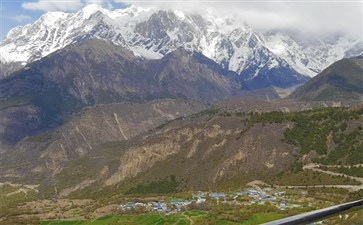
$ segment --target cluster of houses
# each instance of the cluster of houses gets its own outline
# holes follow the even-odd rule
[[[251,189],[247,189],[249,190],[236,192],[226,194],[223,192],[204,192],[200,191],[192,194],[191,199],[174,199],[167,202],[163,200],[158,201],[146,202],[128,202],[124,204],[119,205],[119,209],[123,211],[139,210],[146,211],[151,211],[163,213],[170,212],[178,212],[183,210],[193,203],[197,204],[213,204],[213,203],[240,204],[239,197],[247,196],[249,200],[248,200],[247,204],[264,204],[268,201],[282,210],[286,210],[287,206],[287,201],[284,199],[285,193],[284,191],[278,192],[274,192],[270,195],[266,194],[266,192],[261,190]]]
[[[183,200],[172,200],[171,202],[167,203],[165,201],[161,200],[162,201],[154,202],[149,202],[145,203],[139,202],[127,202],[129,203],[119,205],[119,209],[123,211],[141,210],[142,211],[151,211],[163,213],[167,212],[176,211],[180,211],[184,208],[192,203],[191,201]]]

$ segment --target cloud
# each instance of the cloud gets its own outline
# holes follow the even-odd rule
[[[38,0],[34,2],[26,2],[22,3],[22,8],[29,10],[35,10],[47,12],[48,11],[63,11],[67,12],[72,11],[76,11],[88,4],[96,4],[104,6],[108,8],[112,7],[112,4],[113,0]]]
[[[198,1],[192,0],[159,0],[155,1],[133,0],[114,0],[142,7],[158,7],[166,9],[175,9],[191,13],[197,13],[202,15],[207,11],[212,11],[215,13],[223,15],[231,15],[246,22],[253,28],[262,30],[277,29],[289,29],[296,30],[307,33],[321,34],[335,32],[343,32],[358,35],[363,38],[363,2],[359,0],[340,1],[336,0],[274,0],[270,1],[264,0],[258,0],[254,1],[246,0],[227,0],[223,1],[219,0],[202,0]]]
[[[85,4],[96,4],[103,5],[105,1],[103,0],[85,0]]]
[[[225,16],[229,15],[236,19],[244,21],[256,30],[285,29],[299,31],[308,35],[313,34],[329,34],[333,32],[340,32],[347,33],[359,36],[363,39],[363,1],[359,0],[349,0],[345,1],[337,0],[257,0],[192,0],[37,0],[32,2],[25,2],[21,5],[24,9],[46,11],[76,11],[88,4],[98,4],[110,9],[114,8],[114,3],[122,3],[145,8],[154,7],[165,9],[175,9],[189,13],[196,13],[202,15],[207,11],[211,11],[218,15]]]
[[[25,9],[30,10],[49,11],[74,11],[80,9],[83,5],[83,3],[79,0],[68,0],[70,1],[64,0],[61,1],[57,0],[54,1],[50,0],[39,0],[35,2],[26,2],[22,3],[22,7]]]
[[[21,15],[17,15],[14,17],[11,18],[19,23],[29,20],[33,19],[29,16],[27,15],[19,14]]]

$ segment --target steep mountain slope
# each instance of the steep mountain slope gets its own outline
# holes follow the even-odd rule
[[[177,97],[191,99],[198,99],[206,101],[220,99],[237,94],[240,88],[238,83],[233,79],[236,75],[225,70],[220,66],[207,58],[200,55],[191,53],[181,48],[166,55],[160,60],[151,61],[148,67],[149,74],[153,74],[153,81],[158,83],[160,89],[166,88],[165,92],[172,96]],[[152,83],[150,80],[149,84]],[[146,89],[150,87],[145,87]]]
[[[323,108],[301,112],[292,112],[246,113],[239,111],[230,111],[222,109],[209,109],[193,115],[170,121],[158,127],[154,127],[172,117],[165,116],[160,120],[155,117],[162,110],[165,114],[179,112],[185,108],[191,112],[202,108],[194,104],[175,102],[169,103],[155,102],[144,105],[129,105],[103,106],[99,108],[91,108],[58,129],[42,135],[26,139],[2,156],[0,179],[5,180],[37,184],[41,184],[40,190],[46,195],[54,196],[54,186],[61,196],[78,193],[84,197],[90,197],[90,193],[101,191],[99,195],[105,196],[114,193],[142,193],[155,191],[147,185],[160,185],[166,183],[171,191],[210,189],[221,187],[237,187],[252,180],[259,179],[274,183],[287,171],[290,177],[302,170],[302,165],[313,162],[325,164],[340,163],[344,165],[361,164],[360,150],[362,146],[361,134],[362,106],[350,108]],[[147,113],[131,118],[129,113],[140,110],[140,106]],[[134,125],[141,119],[140,127]],[[106,128],[100,130],[94,127]]]
[[[138,104],[140,103],[126,103],[99,105],[94,107],[90,107],[75,115],[65,124],[57,129],[46,132],[39,135],[26,138],[8,150],[0,155],[2,175],[3,177],[22,178],[29,182],[34,179],[39,179],[35,182],[41,182],[44,177],[50,178],[64,168],[71,160],[80,159],[88,154],[100,154],[105,157],[99,147],[104,143],[109,143],[117,141],[126,141],[174,119],[181,118],[200,111],[204,109],[204,105],[194,102],[167,99]],[[29,178],[23,177],[22,173],[26,173],[30,171]],[[48,182],[47,178],[44,182]]]
[[[6,76],[20,65],[24,65],[47,55],[72,43],[87,39],[97,38],[109,40],[132,51],[137,55],[146,58],[157,59],[181,47],[189,51],[199,52],[218,63],[223,67],[242,75],[242,80],[261,76],[260,80],[271,86],[283,87],[296,85],[305,81],[303,75],[313,76],[331,63],[342,58],[346,55],[359,54],[356,46],[360,46],[361,40],[342,36],[317,40],[301,41],[298,35],[278,31],[263,33],[258,33],[237,19],[229,17],[220,18],[208,13],[204,16],[188,14],[177,11],[169,11],[154,9],[146,9],[136,8],[132,6],[125,9],[107,10],[95,5],[88,5],[79,12],[72,14],[56,12],[47,13],[34,23],[11,30],[5,39],[0,45],[0,63],[7,69],[2,72],[2,76]],[[271,79],[265,78],[270,70],[274,70],[273,74],[284,74],[285,79]]]
[[[285,61],[278,58],[270,57],[274,54],[266,49],[263,50],[261,50],[259,54],[262,58],[256,61],[251,59],[251,61],[247,64],[245,68],[240,74],[239,79],[242,85],[243,89],[251,90],[272,87],[286,88],[301,84],[306,82],[309,78],[298,73],[289,65]]]
[[[208,184],[213,185],[226,177],[230,178],[234,176],[245,177],[250,177],[250,171],[258,171],[253,178],[262,178],[266,173],[266,168],[270,168],[269,175],[288,169],[289,165],[294,159],[294,147],[280,141],[283,136],[283,131],[287,124],[274,124],[265,126],[264,129],[275,131],[261,133],[262,125],[258,124],[252,127],[238,116],[229,117],[219,116],[216,111],[206,111],[188,118],[176,120],[154,129],[158,122],[148,125],[148,120],[156,120],[154,106],[159,110],[168,111],[160,107],[158,102],[143,106],[145,112],[152,111],[147,116],[139,115],[135,118],[130,117],[131,113],[139,106],[131,107],[123,105],[113,106],[104,106],[88,110],[56,130],[39,136],[31,137],[22,141],[1,157],[1,179],[15,182],[41,184],[41,190],[53,192],[55,185],[61,195],[69,194],[73,191],[91,186],[96,187],[105,187],[129,183],[131,187],[138,183],[134,179],[148,171],[152,173],[143,176],[146,181],[167,177],[175,175],[189,180],[188,188],[204,187]],[[199,171],[204,171],[204,176],[192,178]],[[191,105],[183,104],[190,112],[194,110]],[[117,113],[119,123],[115,122],[114,113]],[[174,103],[170,107],[181,107]],[[124,132],[120,134],[119,125]],[[140,127],[135,127],[135,123],[139,123]],[[122,113],[125,109],[129,113]],[[169,118],[164,117],[161,121]],[[271,146],[265,149],[267,145]]]
[[[29,65],[11,76],[0,81],[0,93],[1,99],[0,104],[3,116],[1,119],[3,128],[1,140],[8,144],[14,144],[22,138],[29,135],[35,135],[38,128],[43,131],[59,125],[74,112],[81,110],[83,106],[116,102],[129,101],[137,102],[155,99],[170,98],[197,99],[204,101],[212,101],[233,95],[239,88],[238,84],[231,78],[222,73],[223,69],[218,65],[211,66],[210,60],[200,61],[200,56],[195,56],[191,53],[181,49],[168,54],[160,60],[148,60],[136,57],[129,51],[120,46],[101,40],[86,40],[77,44],[73,44]],[[20,111],[35,111],[32,119],[25,116],[20,116]],[[29,123],[33,124],[31,128],[27,128]]]
[[[80,110],[86,105],[91,105],[97,102],[101,103],[106,101],[113,102],[120,96],[115,93],[108,94],[107,89],[114,84],[112,76],[121,76],[127,73],[126,69],[133,70],[132,66],[127,67],[125,64],[129,63],[133,56],[131,52],[124,51],[121,47],[117,48],[113,48],[106,43],[94,41],[90,41],[88,45],[87,43],[77,46],[73,45],[31,64],[17,73],[7,78],[0,81],[1,111],[3,115],[1,118],[1,124],[3,128],[2,133],[1,141],[6,144],[14,144],[18,141],[27,136],[34,135],[42,131],[53,128],[63,123],[66,118],[74,112]],[[29,117],[20,113],[23,110],[32,112]],[[124,94],[125,100],[128,94]]]
[[[343,59],[333,64],[324,70],[318,75],[307,82],[292,93],[291,98],[299,99],[304,100],[323,100],[362,99],[363,95],[363,57],[357,57],[355,58],[349,58]]]

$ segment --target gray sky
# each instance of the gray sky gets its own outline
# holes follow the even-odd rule
[[[153,7],[158,7],[166,9],[175,9],[186,12],[202,14],[209,10],[217,14],[224,16],[231,15],[249,24],[252,28],[260,30],[275,29],[291,29],[300,31],[304,34],[314,36],[328,34],[331,32],[341,32],[359,36],[363,39],[363,0],[332,1],[320,0],[278,0],[228,0],[224,1],[218,0],[202,0],[198,1],[194,0],[160,0],[156,1],[150,0],[145,1],[135,0],[52,0],[1,0],[0,10],[1,24],[0,36],[2,37],[13,27],[30,23],[38,19],[41,14],[48,11],[57,11],[74,12],[91,3],[95,4],[99,4],[107,8],[121,8],[131,4],[144,8]]]
[[[138,1],[129,0],[124,2],[145,7],[155,6],[172,9],[176,9],[188,12],[202,13],[207,10],[211,10],[217,13],[224,15],[233,14],[245,21],[252,27],[256,29],[298,29],[299,31],[311,34],[323,34],[331,32],[342,32],[362,36],[363,30],[363,1],[332,1],[314,0],[266,1],[257,0],[235,1],[237,0],[215,1],[211,0],[207,1],[183,0],[185,1],[176,0],[162,1]]]

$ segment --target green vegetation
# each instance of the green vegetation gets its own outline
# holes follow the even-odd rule
[[[330,171],[334,172],[341,173],[351,176],[358,177],[363,177],[363,166],[359,166],[343,167],[330,167],[322,166],[321,169]]]
[[[20,188],[13,186],[6,184],[5,184],[1,186],[0,191],[0,196],[7,195],[13,192],[14,192]]]
[[[227,204],[210,199],[210,204],[199,204],[193,203],[187,207],[186,211],[169,214],[150,212],[136,209],[131,211],[109,211],[110,215],[94,219],[94,216],[87,216],[104,205],[99,202],[88,203],[77,208],[78,210],[72,210],[73,208],[66,204],[58,208],[56,203],[51,203],[55,206],[38,204],[44,208],[39,208],[34,212],[34,205],[29,205],[20,209],[17,214],[10,218],[6,218],[6,223],[0,223],[1,224],[25,224],[52,225],[97,225],[152,224],[182,224],[180,225],[195,224],[231,225],[233,224],[248,225],[259,224],[313,210],[320,208],[327,207],[333,204],[338,204],[348,200],[344,198],[350,195],[347,190],[335,188],[308,188],[303,191],[299,190],[286,190],[286,199],[289,205],[299,205],[299,207],[289,207],[285,210],[281,210],[270,202],[265,202],[264,204],[250,203],[248,199],[242,198],[237,200],[242,204]],[[56,212],[53,220],[44,220],[40,222],[36,216],[44,218],[42,214],[47,212]],[[138,199],[126,197],[122,202],[133,201],[143,201]],[[148,201],[154,201],[161,196],[153,197],[147,196]],[[21,215],[26,216],[24,219],[16,216]],[[168,198],[174,198],[177,196],[173,194]],[[191,195],[184,192],[184,195]],[[352,196],[353,199],[358,196]],[[309,205],[313,202],[313,206]],[[27,222],[28,218],[31,222]]]
[[[207,109],[206,109],[194,114],[189,117],[193,118],[197,118],[205,115],[209,116],[219,114],[217,113],[221,113],[221,110],[217,108],[212,107]]]
[[[95,165],[95,160],[93,160],[88,157],[83,157],[85,158],[77,159],[79,160],[70,161],[68,166],[58,174],[56,175],[58,179],[57,186],[57,188],[61,189],[79,184],[81,176],[84,180],[84,178],[88,178],[93,177],[97,174],[98,170],[99,169],[97,165]]]
[[[40,225],[69,225],[84,224],[84,221],[44,221],[40,222]]]
[[[137,225],[141,224],[146,225],[162,225],[166,224],[185,225],[190,224],[190,221],[194,221],[198,224],[204,224],[203,221],[208,221],[207,214],[195,216],[188,216],[181,213],[177,213],[179,214],[169,215],[153,214],[133,215],[135,214],[118,216],[119,215],[112,216],[108,216],[91,221],[44,221],[39,224],[42,225],[125,225],[123,224],[132,225]],[[221,224],[218,220],[218,224]],[[230,224],[229,222],[224,224]]]
[[[267,222],[288,216],[288,211],[283,212],[278,209],[267,202],[265,205],[254,204],[246,206],[240,205],[222,205],[224,204],[217,205],[213,205],[209,210],[209,215],[213,218],[215,218],[219,220],[235,222],[235,223],[244,225],[259,224]]]
[[[281,173],[280,177],[270,176],[263,174],[259,175],[261,179],[270,183],[278,182],[285,185],[317,185],[340,184],[357,184],[357,182],[348,178],[330,175],[316,172],[308,174],[303,171],[303,163],[300,159],[305,155],[314,150],[318,154],[312,154],[311,160],[321,163],[332,164],[340,163],[345,164],[349,164],[356,161],[363,160],[359,149],[363,149],[362,139],[358,134],[363,134],[360,128],[363,110],[352,110],[345,108],[319,108],[312,110],[285,113],[283,112],[253,113],[244,113],[232,114],[232,116],[238,116],[242,121],[246,125],[241,133],[246,132],[255,124],[272,123],[285,123],[287,128],[284,133],[283,141],[299,147],[300,153],[292,164],[288,173]],[[146,172],[119,185],[115,186],[105,187],[101,190],[96,190],[91,186],[79,191],[72,193],[72,198],[76,198],[109,199],[113,196],[122,194],[135,195],[147,195],[173,193],[183,190],[186,181],[182,180],[180,175],[176,173],[177,177],[169,177],[169,171],[177,171],[182,170],[181,164],[174,163],[181,159],[179,155],[174,158],[170,158],[159,163],[151,170]],[[92,161],[87,162],[86,157],[75,162],[76,164],[70,163],[67,169],[63,171],[57,176],[61,179],[61,183],[65,183],[70,186],[78,183],[80,177],[90,177],[103,168],[101,167],[92,171],[100,162]],[[224,180],[219,180],[216,186],[224,190],[231,188],[236,188],[250,180],[249,174],[245,173],[240,173],[233,177],[229,176]],[[126,147],[122,147],[124,144],[117,142],[100,147],[104,156],[105,154],[105,149],[114,149],[116,154]],[[227,114],[220,111],[214,110],[203,112],[207,115],[213,114],[218,117]],[[86,168],[92,168],[92,170],[86,170]]]
[[[112,216],[108,216],[91,221],[44,221],[39,224],[42,225],[110,225],[127,224],[132,225],[137,224],[154,225],[158,224],[162,225],[167,224],[187,224],[186,219],[180,216],[174,216],[154,215],[134,215]]]
[[[363,220],[362,218],[363,212],[363,208],[362,206],[360,207],[355,207],[349,210],[323,219],[323,224],[330,225],[337,225],[335,224],[344,225],[359,225],[363,224]],[[321,221],[321,220],[322,219],[318,220]]]
[[[326,88],[319,92],[318,92],[316,97],[314,98],[318,100],[328,99],[332,96],[339,96],[340,94],[336,87],[335,86],[327,85]]]
[[[343,59],[334,63],[324,70],[319,74],[312,79],[307,82],[296,90],[290,97],[307,100],[317,100],[352,99],[359,99],[360,94],[363,94],[362,79],[362,68],[359,64],[362,62],[362,58],[351,58],[349,59]]]
[[[333,133],[333,139],[336,146],[331,152],[328,157],[321,160],[322,163],[327,164],[333,164],[338,162],[345,164],[363,164],[363,155],[362,151],[363,147],[363,130],[360,124],[349,132],[337,132]]]
[[[340,177],[314,171],[310,171],[306,170],[305,171],[295,172],[288,172],[283,174],[278,180],[278,184],[283,185],[293,185],[302,186],[309,185],[307,186],[314,185],[345,185],[349,184],[354,185],[358,185],[361,183],[359,182],[346,177]]]
[[[354,192],[349,193],[348,198],[347,196],[347,201],[352,201],[356,200],[363,199],[363,191],[361,188],[361,190]]]
[[[17,187],[6,184],[5,184],[0,187],[0,218],[5,217],[14,217],[18,215],[24,214],[27,212],[23,212],[18,209],[18,205],[24,202],[29,201],[36,199],[37,195],[37,193],[33,190],[34,191],[29,191],[25,193],[23,192],[18,192],[18,190],[22,187]],[[19,223],[15,223],[13,224],[17,224]]]
[[[268,212],[264,213],[257,213],[252,216],[249,220],[243,223],[243,225],[251,225],[264,223],[266,222],[275,220],[280,219],[284,217],[282,214],[271,212]]]
[[[247,120],[249,124],[260,123],[274,123],[289,122],[293,125],[284,131],[284,142],[295,145],[301,149],[301,155],[306,154],[314,150],[320,155],[326,156],[315,161],[326,164],[346,163],[347,164],[358,164],[363,163],[363,156],[361,151],[363,148],[363,129],[361,125],[362,121],[363,109],[355,110],[351,110],[344,108],[321,108],[313,110],[287,113],[279,112],[273,112],[258,114],[259,113],[251,114]]]
[[[248,225],[259,224],[270,221],[282,218],[288,214],[284,214],[273,212],[266,212],[256,213],[249,215],[247,219],[241,221],[237,221],[229,220],[226,216],[216,215],[211,214],[205,211],[187,211],[185,212],[171,215],[155,214],[133,214],[117,215],[102,217],[95,220],[89,221],[42,221],[39,225],[122,225],[126,224],[131,225],[140,225],[138,224],[147,225],[163,225],[167,224],[184,225],[190,224],[193,222],[194,224],[229,225],[235,224]],[[234,211],[236,217],[238,212],[239,211]]]
[[[140,184],[137,186],[132,188],[125,193],[127,194],[148,194],[152,193],[161,194],[176,192],[178,189],[179,183],[176,179],[174,175],[172,175],[168,178],[165,178],[157,180],[158,181],[153,181],[147,184]]]
[[[354,192],[350,192],[350,191],[346,189],[336,188],[333,187],[327,188],[310,187],[306,189],[307,191],[307,195],[310,199],[314,199],[314,206],[317,208],[323,208],[328,207],[334,204],[340,204],[351,201],[349,200],[345,198],[349,197],[352,193],[356,193]],[[358,199],[354,199],[352,201],[353,201]]]

